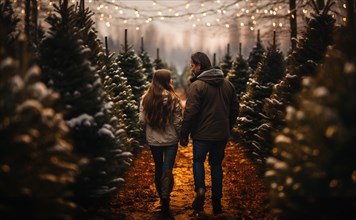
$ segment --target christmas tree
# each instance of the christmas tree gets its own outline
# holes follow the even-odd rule
[[[139,56],[137,56],[132,46],[128,44],[127,33],[127,29],[125,29],[125,42],[120,51],[116,59],[116,61],[124,73],[124,74],[127,79],[129,85],[131,86],[134,98],[138,104],[141,98],[148,86],[148,83],[143,69],[142,62]]]
[[[88,198],[105,198],[111,196],[115,191],[120,181],[119,176],[122,170],[117,169],[119,161],[116,157],[122,156],[114,135],[112,126],[108,122],[108,113],[104,105],[104,94],[102,90],[102,84],[95,68],[88,58],[92,51],[86,47],[81,38],[81,31],[86,29],[76,27],[77,15],[74,5],[68,6],[68,1],[66,0],[59,6],[54,5],[56,13],[49,16],[47,20],[51,26],[48,34],[41,42],[39,46],[40,62],[45,76],[43,79],[49,86],[59,92],[61,96],[59,101],[63,109],[65,119],[70,128],[70,132],[73,142],[75,151],[83,157],[80,161],[80,173],[76,181],[75,192],[78,203],[82,204],[88,201]]]
[[[135,152],[139,149],[142,136],[141,134],[142,130],[139,124],[138,119],[138,105],[132,93],[131,87],[128,83],[127,79],[121,69],[118,65],[114,58],[116,54],[112,53],[110,54],[107,48],[107,54],[105,57],[104,68],[103,66],[102,76],[104,88],[109,95],[109,103],[111,103],[111,108],[115,115],[120,121],[120,125],[123,125],[125,130],[119,129],[120,138],[125,140],[125,136],[129,135],[129,139],[126,138],[126,142],[131,146],[129,150]]]
[[[286,118],[287,125],[282,132],[278,132],[275,139],[274,155],[268,159],[268,170],[265,174],[271,189],[271,200],[270,207],[273,214],[279,219],[356,219],[356,172],[356,166],[354,157],[356,153],[355,143],[356,137],[356,119],[355,115],[356,105],[356,67],[355,25],[353,18],[348,27],[339,29],[335,35],[335,45],[329,49],[324,63],[315,75],[303,78],[302,85],[303,89],[299,95],[297,107],[288,106]],[[347,7],[352,7],[349,0]]]
[[[157,48],[157,51],[156,58],[153,62],[153,64],[154,70],[163,69],[168,69],[168,64],[165,63],[160,57],[159,52],[159,48]]]
[[[232,58],[230,54],[230,44],[227,44],[227,51],[223,58],[220,62],[220,67],[224,74],[224,77],[226,77],[228,72],[229,72],[232,66]]]
[[[11,20],[15,21],[11,4],[5,2],[6,8],[1,2],[0,7],[0,28],[1,32],[0,51],[0,150],[0,162],[1,166],[0,173],[0,215],[2,219],[22,219],[26,218],[37,219],[73,219],[76,206],[72,199],[73,193],[69,188],[73,183],[78,170],[72,151],[72,147],[68,135],[69,130],[61,114],[53,108],[58,99],[59,95],[46,87],[40,80],[41,71],[38,66],[28,66],[29,54],[27,50],[29,41],[24,40],[20,42],[13,34],[3,35],[4,31],[16,34],[15,27],[16,22],[3,22]],[[22,54],[21,59],[17,60],[10,56],[15,49]],[[27,39],[24,35],[21,39]]]
[[[287,106],[292,105],[294,106],[298,103],[295,101],[296,95],[301,89],[301,82],[303,77],[315,75],[318,65],[323,62],[323,61],[327,47],[331,44],[335,21],[329,13],[332,4],[330,0],[326,5],[323,10],[319,10],[315,2],[312,1],[313,3],[314,12],[309,20],[295,51],[287,58],[287,74],[274,88],[270,98],[267,100],[263,109],[264,114],[268,117],[266,120],[270,126],[265,128],[265,129],[260,135],[265,139],[265,144],[268,148],[272,148],[273,142],[272,131],[281,131],[284,126],[285,110]]]
[[[2,46],[0,52],[0,58],[2,59],[8,56],[15,57],[19,57],[19,51],[15,46],[15,41],[17,40],[20,33],[19,32],[16,28],[17,25],[20,20],[14,13],[13,7],[12,6],[10,0],[7,0],[0,2],[0,13],[1,11],[0,20],[1,25],[0,34],[0,43]]]
[[[144,72],[147,78],[147,81],[150,82],[152,81],[153,73],[153,65],[150,60],[150,58],[147,52],[144,48],[144,44],[143,37],[141,37],[141,50],[139,56],[141,58],[143,69],[144,67]]]
[[[252,51],[250,52],[248,60],[249,66],[254,70],[256,70],[260,61],[262,60],[265,50],[260,39],[260,32],[258,29],[257,40],[256,46],[254,46]]]
[[[266,98],[270,97],[272,91],[272,87],[285,75],[285,65],[283,53],[277,48],[275,32],[274,33],[274,40],[272,45],[267,50],[260,64],[253,77],[248,81],[246,93],[242,97],[240,107],[240,111],[236,128],[234,130],[238,137],[238,141],[249,150],[248,154],[259,164],[263,165],[266,156],[270,155],[269,150],[264,147],[264,143],[260,136],[257,135],[259,130],[268,125],[262,122],[266,115],[261,114],[264,103]]]
[[[120,87],[122,91],[128,90],[127,85],[127,80],[114,85],[111,83],[108,84],[109,80],[112,76],[112,71],[113,67],[117,71],[122,71],[114,62],[113,58],[114,54],[109,54],[109,51],[106,37],[106,49],[103,48],[103,43],[98,37],[97,32],[93,26],[94,22],[91,18],[93,14],[89,9],[84,7],[84,0],[81,0],[79,6],[77,3],[75,10],[77,14],[75,23],[77,27],[81,27],[82,31],[78,34],[83,41],[84,46],[88,47],[91,53],[88,57],[92,64],[97,64],[97,72],[103,82],[104,100],[105,106],[104,110],[105,114],[105,118],[104,124],[110,124],[111,128],[111,132],[115,135],[116,142],[120,147],[121,150],[128,151],[132,151],[131,147],[131,143],[126,135],[125,135],[128,128],[130,133],[137,132],[137,129],[133,130],[130,128],[135,120],[129,119],[124,114],[123,109],[130,108],[130,105],[126,101],[124,106],[119,104],[120,100],[113,91],[118,89],[115,87]],[[122,100],[128,99],[133,95],[121,97]],[[121,84],[126,83],[125,86]],[[137,122],[136,127],[139,126]]]
[[[234,86],[239,100],[245,92],[248,79],[251,74],[252,70],[249,66],[247,61],[243,58],[241,51],[241,43],[240,43],[238,56],[236,57],[232,64],[232,67],[228,73],[227,78],[228,78],[230,82],[232,82]]]

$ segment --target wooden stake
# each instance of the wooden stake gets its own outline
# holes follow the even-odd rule
[[[106,35],[105,38],[105,46],[106,52],[106,56],[109,57],[109,53],[108,44],[108,39]]]
[[[125,49],[125,53],[129,52],[128,51],[128,46],[127,33],[127,29],[125,29],[124,43],[125,43],[124,47]]]
[[[239,46],[239,55],[241,58],[242,54],[242,43],[240,41]]]

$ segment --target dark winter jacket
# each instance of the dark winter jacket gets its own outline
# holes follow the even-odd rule
[[[235,124],[239,109],[239,105],[237,99],[234,86],[223,76],[223,72],[219,69],[212,68],[199,74],[194,82],[190,86],[188,92],[188,96],[184,113],[181,134],[181,138],[187,140],[190,133],[193,139],[202,140],[228,140],[232,128]]]

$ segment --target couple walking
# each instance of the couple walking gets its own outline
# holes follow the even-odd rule
[[[222,212],[221,200],[222,196],[222,181],[223,177],[222,164],[225,148],[230,135],[230,131],[235,123],[238,112],[238,104],[234,86],[229,81],[225,79],[222,71],[217,68],[213,68],[207,55],[201,52],[197,52],[191,55],[191,65],[192,75],[190,79],[191,83],[188,92],[187,100],[183,117],[182,108],[179,98],[175,92],[172,83],[170,70],[161,69],[156,70],[149,88],[143,96],[140,105],[140,122],[144,129],[146,135],[146,139],[150,147],[152,153],[155,166],[155,186],[160,198],[163,214],[170,214],[169,206],[170,198],[170,194],[173,188],[173,176],[172,172],[178,147],[178,141],[182,147],[188,146],[189,133],[193,141],[193,165],[194,183],[196,195],[192,205],[193,209],[198,212],[203,211],[206,189],[204,164],[207,154],[209,154],[209,164],[211,168],[212,194],[212,202],[214,215]]]

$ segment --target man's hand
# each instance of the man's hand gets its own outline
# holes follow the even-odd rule
[[[189,140],[184,138],[180,138],[180,144],[181,146],[186,147],[188,145],[189,141]]]

